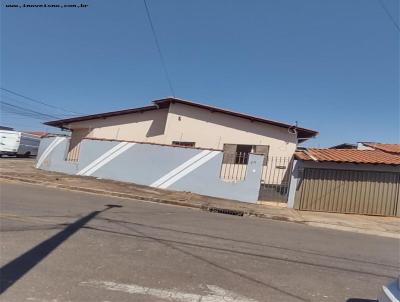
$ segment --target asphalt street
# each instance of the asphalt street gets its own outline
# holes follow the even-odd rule
[[[189,208],[100,196],[30,185],[1,182],[1,255],[1,301],[41,301],[45,302],[88,301],[164,301],[201,302],[240,301],[244,302],[283,301],[350,301],[375,300],[381,286],[397,276],[399,272],[399,240],[325,229],[287,222],[211,213]]]

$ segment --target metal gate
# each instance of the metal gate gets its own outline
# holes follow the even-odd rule
[[[292,169],[293,165],[293,161],[292,157],[276,157],[266,156],[264,160],[259,195],[259,201],[287,202],[288,198],[289,189]]]
[[[297,198],[299,198],[298,209],[303,210],[363,214],[391,216],[396,216],[397,208],[399,206],[399,193],[400,173],[390,172],[363,171],[345,170],[325,169],[305,168],[299,184],[299,189]]]

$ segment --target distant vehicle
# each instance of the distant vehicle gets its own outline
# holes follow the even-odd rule
[[[381,302],[399,302],[400,300],[400,275],[399,278],[393,281],[386,286],[382,286],[381,292],[379,298],[378,296],[378,301]]]
[[[11,156],[23,157],[36,156],[37,154],[41,138],[38,136],[22,132],[14,131],[0,130],[0,156],[6,155]]]

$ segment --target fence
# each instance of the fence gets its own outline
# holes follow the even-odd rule
[[[292,157],[284,157],[269,156],[264,157],[260,182],[259,200],[272,201],[287,202],[290,182],[290,176],[293,165],[293,161]],[[220,179],[227,182],[236,182],[245,180],[250,153],[240,152],[235,153],[224,153],[223,159],[220,172]]]
[[[242,181],[245,179],[249,157],[249,153],[241,152],[235,153],[224,153],[220,173],[220,178],[226,181]]]
[[[269,157],[264,158],[263,169],[261,179],[260,191],[259,200],[270,201],[287,202],[289,190],[291,176],[291,172],[293,167],[293,157]]]
[[[80,143],[74,145],[70,142],[69,146],[68,147],[68,151],[66,155],[66,159],[67,161],[76,162],[78,161],[80,152]]]

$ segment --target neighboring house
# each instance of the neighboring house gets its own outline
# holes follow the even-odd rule
[[[382,143],[364,142],[359,142],[357,146],[357,149],[362,150],[378,150],[383,151],[388,153],[400,155],[400,144],[386,144]]]
[[[367,150],[379,150],[390,153],[395,154],[400,154],[400,144],[390,144],[371,142],[358,142],[357,144],[345,143],[333,146],[328,149],[348,149]]]
[[[390,216],[400,216],[400,144],[358,143],[358,149],[320,149],[308,148],[295,153],[296,161],[291,181],[288,207],[304,210],[364,214]]]
[[[330,149],[357,149],[357,144],[345,143],[341,143],[343,144],[336,145],[329,148]]]
[[[137,108],[97,114],[47,122],[46,125],[72,130],[70,149],[71,153],[83,138],[108,139],[126,141],[172,145],[220,150],[227,150],[231,152],[248,153],[252,151],[273,156],[291,157],[296,149],[297,144],[317,135],[316,131],[266,119],[215,107],[175,98],[167,98],[153,101],[153,105]]]
[[[50,133],[43,131],[22,131],[22,132],[31,134],[42,138],[48,135]]]

